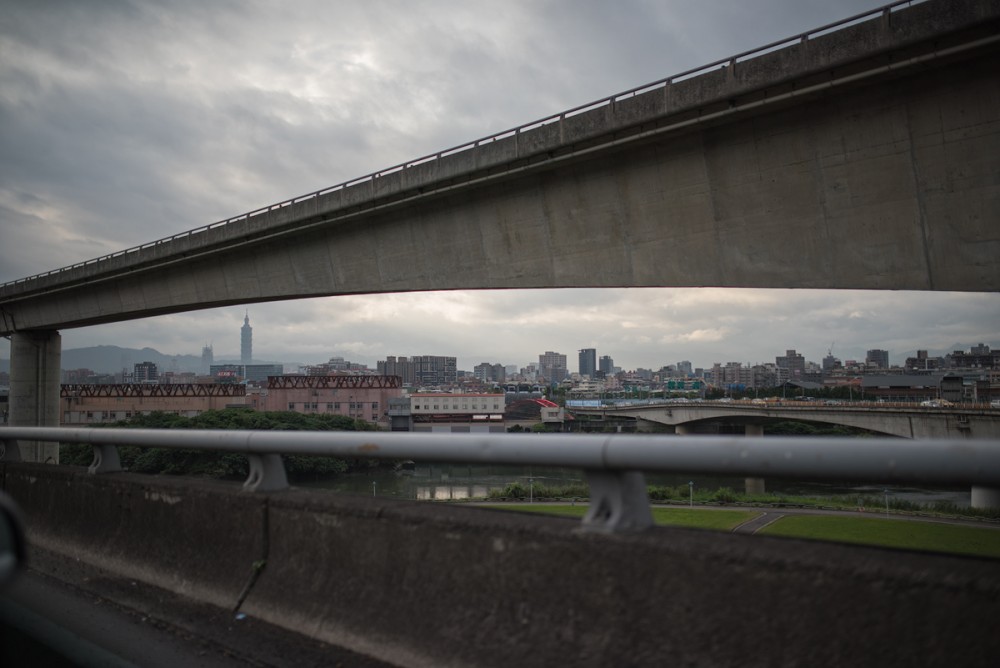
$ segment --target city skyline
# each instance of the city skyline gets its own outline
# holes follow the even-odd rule
[[[510,2],[500,15],[489,8],[430,1],[418,7],[339,7],[335,14],[307,1],[287,7],[247,6],[235,15],[223,8],[181,3],[120,13],[110,6],[56,12],[39,3],[9,3],[0,32],[0,46],[8,57],[0,74],[0,149],[0,283],[134,246],[352,178],[818,27],[883,4],[865,1],[764,0],[747,7],[727,3],[635,2],[623,7],[597,2],[555,3]],[[864,359],[867,349],[886,349],[894,359],[909,351],[996,342],[1000,331],[1000,295],[988,293],[643,288],[590,290],[476,291],[349,296],[248,306],[255,323],[253,358],[317,364],[335,355],[373,365],[387,355],[455,355],[466,370],[484,361],[525,366],[547,349],[566,354],[591,347],[623,368],[652,368],[689,359],[698,368],[733,361],[759,364],[793,348],[819,362],[830,347],[840,359]],[[197,354],[206,341],[214,341],[217,358],[241,357],[230,323],[244,318],[245,305],[62,331],[63,349],[105,344],[154,348],[166,354]],[[0,339],[0,357],[9,358],[9,342]],[[222,24],[229,40],[216,39]]]
[[[834,346],[828,348],[823,356],[812,356],[795,347],[777,350],[769,357],[751,360],[735,357],[728,359],[714,359],[703,363],[694,362],[683,356],[666,361],[627,366],[618,363],[613,352],[594,348],[576,349],[577,359],[573,354],[547,348],[525,361],[508,360],[487,356],[480,359],[462,358],[445,349],[430,353],[413,350],[398,350],[393,353],[385,352],[372,358],[355,358],[335,353],[307,359],[293,353],[288,356],[248,358],[252,337],[249,309],[244,309],[239,333],[230,336],[239,340],[240,352],[215,354],[213,346],[202,346],[200,356],[204,366],[206,350],[210,350],[214,359],[227,364],[268,364],[272,363],[313,365],[326,363],[333,358],[341,358],[348,362],[363,364],[373,370],[390,357],[407,358],[429,356],[456,357],[456,369],[471,373],[475,367],[485,363],[506,366],[516,366],[519,370],[531,366],[541,369],[552,359],[568,376],[578,372],[585,353],[594,360],[594,370],[600,368],[596,363],[599,357],[602,363],[608,358],[623,371],[633,371],[641,368],[655,371],[668,366],[684,365],[709,371],[716,364],[726,365],[735,363],[750,366],[780,363],[786,354],[795,354],[802,362],[822,366],[823,358],[831,355],[841,362],[872,363],[874,352],[879,365],[896,366],[906,358],[916,356],[918,351],[929,351],[930,357],[941,356],[960,350],[965,351],[983,344],[992,349],[1000,349],[1000,345],[994,341],[956,342],[943,348],[923,347],[894,351],[874,347],[866,348],[861,355],[838,355]],[[185,356],[197,359],[199,352],[182,350],[166,351],[144,345],[167,357]],[[125,345],[120,347],[135,350],[134,346]],[[77,348],[64,346],[65,351]],[[140,363],[138,359],[128,363]],[[9,359],[1,354],[0,359]]]

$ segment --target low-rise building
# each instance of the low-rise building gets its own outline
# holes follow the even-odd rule
[[[891,402],[917,402],[941,398],[941,376],[897,374],[893,375],[863,375],[861,383],[862,397],[867,400],[879,400]]]
[[[167,412],[188,417],[192,417],[206,411],[245,406],[245,386],[238,384],[179,384],[120,383],[116,384],[65,384],[60,387],[61,426],[75,426],[114,422],[153,412]]]
[[[269,377],[267,381],[267,393],[263,400],[264,411],[290,411],[311,414],[343,415],[355,419],[364,420],[385,428],[389,427],[389,410],[390,400],[402,397],[402,379],[396,376],[348,375],[314,376],[283,375]]]
[[[415,393],[410,395],[410,411],[413,431],[466,433],[473,432],[494,432],[501,433],[506,430],[504,423],[505,394],[481,394]]]

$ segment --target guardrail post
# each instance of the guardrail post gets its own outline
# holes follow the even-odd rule
[[[20,449],[17,439],[0,439],[0,461],[18,462],[22,460]]]
[[[116,446],[107,444],[93,444],[93,459],[88,468],[89,474],[108,473],[122,471],[118,450]]]
[[[288,488],[286,472],[280,455],[274,454],[248,454],[250,472],[242,488],[247,491],[280,491]]]
[[[608,533],[643,530],[653,525],[653,521],[643,472],[631,471],[613,471],[587,470],[586,475],[590,491],[590,507],[582,522],[581,530]]]

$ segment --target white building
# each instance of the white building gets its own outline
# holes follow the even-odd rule
[[[501,433],[506,430],[504,424],[505,394],[414,393],[409,395],[410,403],[410,411],[414,432],[452,432],[457,433],[494,432]]]

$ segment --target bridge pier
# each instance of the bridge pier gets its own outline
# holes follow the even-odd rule
[[[976,508],[1000,508],[1000,489],[977,486],[971,487],[971,507]]]
[[[61,337],[57,330],[32,330],[16,332],[11,335],[10,395],[9,424],[13,426],[43,426],[58,427],[60,423]],[[59,445],[55,443],[23,441],[19,444],[22,461],[59,463]]]
[[[765,487],[765,482],[764,478],[748,477],[745,480],[745,493],[749,495],[754,494],[763,494],[766,492]],[[744,435],[747,437],[763,437],[764,433],[763,424],[749,423],[744,426]]]

